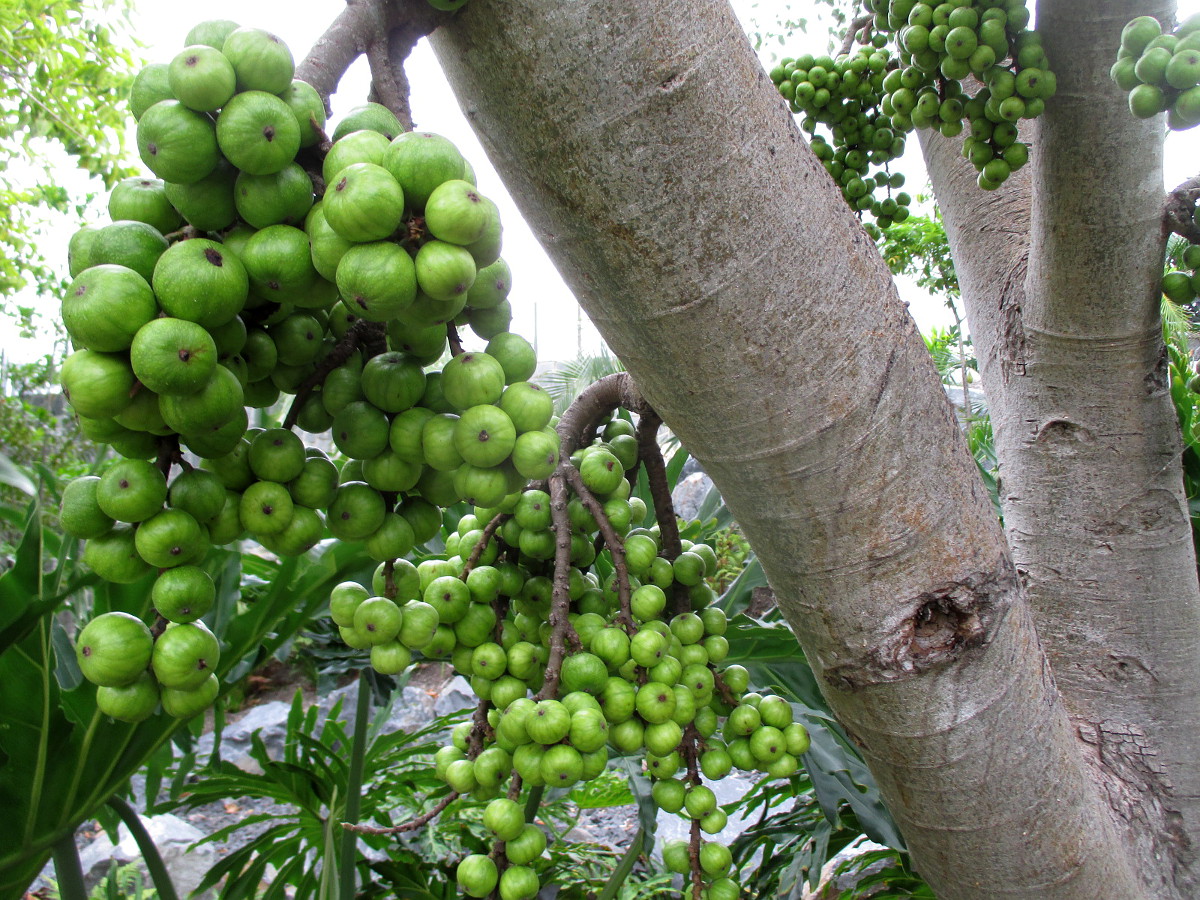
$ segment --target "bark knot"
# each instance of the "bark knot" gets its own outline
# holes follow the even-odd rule
[[[1046,421],[1039,429],[1035,438],[1035,443],[1052,448],[1058,452],[1073,453],[1073,445],[1080,444],[1091,444],[1095,439],[1092,431],[1084,426],[1066,419],[1057,418]]]
[[[831,685],[842,690],[857,690],[873,684],[898,682],[959,661],[973,649],[987,643],[1009,601],[1018,591],[1017,575],[1009,562],[1005,561],[994,571],[970,573],[959,580],[942,583],[904,602],[904,613],[865,655],[827,669],[823,675]]]
[[[983,636],[983,628],[978,615],[970,609],[963,610],[955,607],[948,597],[928,600],[920,609],[912,622],[912,638],[910,644],[912,655],[916,659],[952,652],[960,646],[976,641]]]

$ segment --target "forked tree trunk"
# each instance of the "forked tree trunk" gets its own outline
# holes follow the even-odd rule
[[[926,351],[875,249],[806,145],[725,3],[714,0],[474,1],[433,39],[440,58],[498,170],[584,307],[656,409],[710,473],[754,546],[835,712],[861,745],[922,871],[943,898],[1073,898],[1170,896],[1144,887],[1135,871],[1156,866],[1123,842],[1059,695],[1005,543]]]

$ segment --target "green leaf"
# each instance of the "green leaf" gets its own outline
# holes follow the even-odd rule
[[[569,796],[571,801],[578,809],[589,809],[610,808],[629,805],[636,801],[627,781],[612,769],[607,769],[600,776],[570,791]]]
[[[651,795],[651,780],[641,772],[640,762],[629,757],[619,757],[610,764],[612,768],[624,773],[628,781],[629,787],[638,805],[639,831],[643,836],[644,848],[643,852],[648,854],[652,851],[657,827],[657,806]]]
[[[769,586],[765,573],[756,555],[751,554],[748,558],[745,566],[718,600],[717,605],[731,617],[743,612],[748,608],[753,598],[754,588]]]
[[[0,453],[0,483],[16,489],[32,497],[37,495],[37,487],[34,482],[24,470],[13,462],[7,455]]]
[[[40,523],[40,505],[35,498],[28,508],[25,518],[21,541],[17,546],[12,567],[0,577],[0,653],[26,635],[43,613],[32,616],[28,613],[30,606],[37,603],[41,597],[43,532]]]
[[[681,447],[680,449],[675,452],[666,466],[666,476],[669,487],[673,490],[678,484],[680,473],[690,457],[687,451]]]

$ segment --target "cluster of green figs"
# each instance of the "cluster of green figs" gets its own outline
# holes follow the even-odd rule
[[[967,131],[962,154],[976,167],[979,187],[994,191],[1028,161],[1028,145],[1019,140],[1019,121],[1038,117],[1057,86],[1037,32],[1029,28],[1030,16],[1025,0],[952,0],[940,3],[923,0],[867,0],[871,21],[857,36],[866,44],[851,55],[784,58],[770,76],[812,137],[812,149],[841,187],[844,198],[860,216],[868,212],[874,217],[867,230],[873,235],[908,217],[909,194],[891,192],[903,184],[903,177],[886,171],[887,164],[904,153],[906,135],[917,129],[931,129],[952,137]],[[818,124],[829,130],[829,138],[816,134]],[[973,95],[968,92],[969,80],[981,85]]]
[[[1162,284],[1163,294],[1175,303],[1184,304],[1190,303],[1200,296],[1200,245],[1190,244],[1184,247],[1179,255],[1179,268],[1171,270],[1164,274]]]
[[[501,227],[496,206],[475,188],[473,171],[454,144],[438,135],[403,131],[393,113],[374,103],[352,110],[327,141],[323,101],[312,87],[296,79],[287,45],[266,31],[215,20],[195,26],[175,59],[146,67],[135,79],[130,100],[141,156],[151,175],[121,181],[107,198],[111,222],[81,228],[69,245],[71,281],[61,311],[74,350],[62,366],[62,386],[86,437],[111,447],[118,459],[65,487],[60,514],[63,531],[83,540],[83,561],[105,581],[128,584],[156,575],[142,615],[108,611],[86,624],[77,641],[79,661],[105,713],[135,722],[158,712],[187,717],[207,707],[216,695],[220,640],[202,621],[214,603],[215,587],[203,564],[208,548],[249,536],[280,556],[304,553],[325,537],[361,542],[379,560],[401,558],[441,529],[442,509],[463,499],[491,503],[554,467],[558,442],[548,427],[554,405],[542,389],[526,381],[537,363],[530,343],[508,330],[510,273],[500,255]],[[484,348],[442,364],[452,323],[470,327]],[[250,413],[273,408],[290,395],[292,408],[281,427],[250,427]],[[303,433],[332,435],[333,453],[307,445]]]
[[[1200,124],[1200,14],[1193,14],[1172,31],[1164,31],[1162,24],[1152,16],[1140,16],[1130,21],[1123,29],[1117,59],[1110,72],[1112,80],[1123,90],[1128,91],[1130,111],[1139,118],[1149,118],[1164,112],[1168,113],[1168,126],[1174,130],[1183,130]]]
[[[541,886],[535,865],[546,849],[546,835],[527,815],[521,789],[542,786],[566,789],[599,776],[613,754],[640,756],[653,783],[652,798],[660,808],[692,821],[695,838],[663,847],[667,868],[701,884],[701,896],[715,900],[739,896],[728,846],[700,836],[721,833],[727,819],[707,781],[721,780],[735,768],[784,779],[796,774],[810,739],[785,699],[750,692],[747,669],[728,664],[728,622],[708,581],[716,572],[719,560],[711,545],[684,541],[673,560],[663,549],[660,526],[631,492],[629,476],[638,466],[638,443],[631,422],[617,416],[608,422],[592,444],[571,455],[586,497],[572,493],[563,512],[569,525],[570,554],[566,570],[556,561],[557,533],[546,484],[535,484],[463,516],[446,541],[445,553],[415,564],[402,560],[378,566],[369,588],[354,582],[341,583],[331,594],[330,611],[348,645],[367,649],[377,671],[397,675],[417,658],[449,660],[482,700],[487,719],[463,723],[435,757],[435,773],[457,794],[487,801],[483,820],[494,841],[491,853],[467,855],[457,869],[459,883],[469,896],[486,897],[497,891],[504,900],[535,897]],[[555,579],[566,585],[566,622],[554,626]],[[611,542],[615,533],[629,596],[625,606]],[[556,636],[568,644],[558,673],[549,674]]]

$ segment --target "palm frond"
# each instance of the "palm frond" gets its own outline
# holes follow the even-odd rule
[[[1161,317],[1163,325],[1164,342],[1173,348],[1185,357],[1190,357],[1190,339],[1200,336],[1200,328],[1191,318],[1186,308],[1168,299],[1164,296],[1161,300]]]
[[[582,354],[574,359],[561,362],[554,368],[537,376],[535,380],[554,398],[556,413],[560,415],[568,408],[573,400],[587,387],[607,375],[625,371],[623,364],[605,348],[596,354]]]

